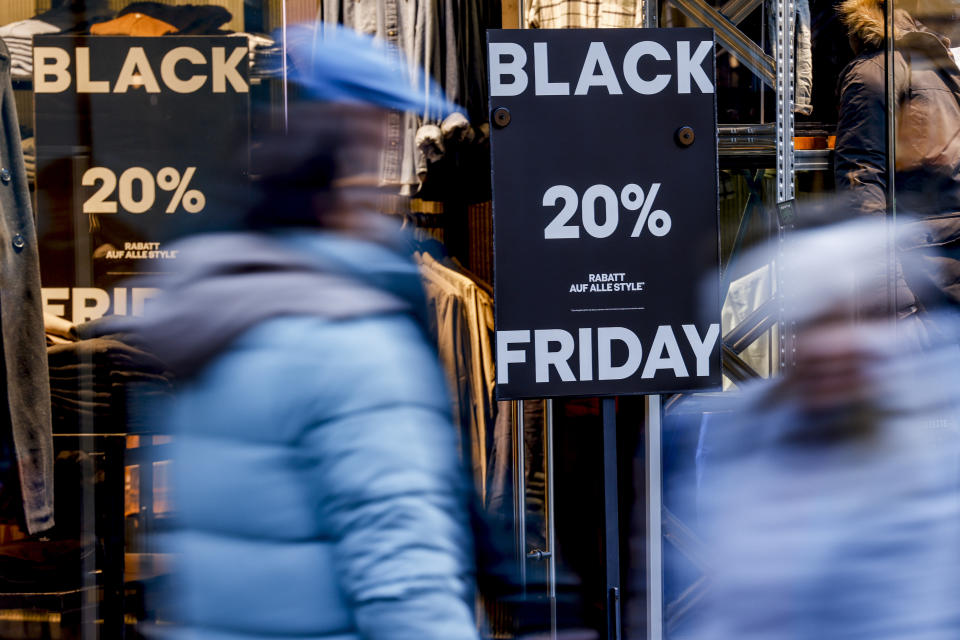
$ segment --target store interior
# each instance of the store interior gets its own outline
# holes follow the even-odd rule
[[[514,593],[479,598],[477,619],[486,638],[513,638],[528,632],[586,628],[612,638],[604,559],[607,555],[601,400],[592,398],[496,402],[494,362],[493,215],[485,32],[498,28],[713,27],[717,34],[716,57],[724,388],[714,393],[662,397],[662,584],[652,601],[645,503],[650,491],[645,449],[650,444],[648,400],[635,395],[616,399],[617,501],[623,638],[682,638],[710,581],[696,519],[677,499],[692,487],[701,430],[742,385],[788,367],[789,329],[779,322],[774,268],[739,259],[750,247],[775,238],[794,223],[777,202],[814,202],[835,193],[834,156],[839,116],[838,82],[854,54],[833,0],[599,0],[467,0],[237,0],[134,2],[126,0],[6,0],[0,4],[0,34],[9,56],[3,110],[8,181],[30,190],[17,215],[36,217],[42,304],[49,380],[37,381],[21,370],[19,384],[50,389],[50,410],[22,419],[39,439],[53,437],[48,469],[34,468],[30,487],[55,486],[55,527],[48,527],[21,486],[31,469],[8,424],[0,444],[0,637],[13,639],[152,638],[165,615],[144,595],[166,579],[168,559],[153,546],[177,507],[168,496],[169,435],[148,432],[129,409],[131,389],[149,398],[172,393],[176,382],[159,358],[103,327],[102,316],[138,314],[147,299],[126,288],[124,276],[141,258],[114,258],[121,252],[157,252],[151,227],[120,228],[109,214],[77,216],[79,168],[93,166],[97,142],[113,135],[85,115],[70,121],[78,129],[75,141],[54,140],[42,127],[51,118],[35,88],[35,37],[59,36],[82,39],[204,37],[229,38],[248,48],[243,76],[250,89],[238,111],[213,115],[230,123],[248,153],[245,172],[256,178],[258,141],[267,132],[281,128],[298,88],[288,80],[282,33],[293,25],[323,21],[343,24],[398,44],[407,64],[424,68],[463,112],[443,119],[426,114],[395,114],[396,131],[384,152],[381,210],[409,231],[412,254],[423,275],[430,327],[450,384],[463,461],[471,470],[479,502],[503,539],[520,582]],[[210,185],[205,195],[210,211],[228,218],[233,199]],[[777,86],[777,69],[787,69],[787,113]],[[662,627],[651,631],[650,603],[659,604]],[[142,231],[143,245],[121,246]],[[91,106],[77,97],[77,115]],[[15,371],[7,349],[7,377]]]

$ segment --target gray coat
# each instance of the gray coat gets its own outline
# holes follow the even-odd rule
[[[11,57],[5,45],[0,40],[0,95],[2,114],[0,133],[0,258],[0,317],[5,368],[5,386],[13,444],[17,459],[26,526],[31,534],[53,527],[53,451],[49,383],[42,310],[37,235],[22,153],[19,127],[10,75]]]

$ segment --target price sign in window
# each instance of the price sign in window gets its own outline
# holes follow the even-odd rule
[[[81,312],[75,321],[108,313],[134,313],[146,294],[116,286],[130,277],[177,259],[176,252],[165,250],[166,241],[196,229],[229,226],[230,216],[240,216],[247,203],[243,191],[250,132],[250,92],[247,39],[190,36],[155,38],[76,36],[39,36],[35,38],[33,89],[35,93],[38,213],[42,273],[47,301]]]
[[[713,32],[703,29],[489,31],[494,203],[497,380],[499,399],[671,392],[710,388],[720,385],[720,333],[717,145]]]

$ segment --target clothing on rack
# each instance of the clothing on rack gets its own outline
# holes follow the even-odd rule
[[[480,499],[488,516],[500,522],[513,522],[516,499],[513,484],[514,465],[513,418],[512,403],[495,401],[494,322],[492,288],[455,259],[433,255],[426,251],[415,255],[427,292],[429,328],[437,343],[440,359],[448,376],[455,418],[461,432],[461,449],[469,460]],[[525,477],[529,540],[542,548],[545,543],[543,536],[545,469],[543,446],[544,418],[542,401],[524,402]]]
[[[425,0],[402,2],[395,0],[361,0],[354,2],[335,0],[324,2],[321,12],[324,22],[345,25],[361,33],[374,36],[387,43],[396,63],[398,72],[416,76],[418,67],[430,74],[429,64],[442,37],[438,29],[437,3]],[[380,179],[384,184],[395,184],[408,192],[416,191],[420,181],[418,175],[426,172],[427,158],[416,149],[415,139],[420,120],[425,114],[393,112],[387,124],[388,137],[381,164]],[[411,84],[417,85],[417,78],[410,77]]]
[[[49,369],[54,432],[69,433],[96,431],[117,433],[138,432],[139,426],[134,420],[139,412],[134,412],[128,417],[128,399],[135,396],[138,401],[168,396],[172,392],[171,378],[164,365],[153,356],[124,342],[122,336],[113,335],[65,342],[49,346],[47,350]],[[86,333],[81,327],[76,333]]]
[[[813,111],[812,97],[813,79],[812,30],[812,18],[809,0],[795,0],[795,19],[794,42],[795,47],[794,68],[795,89],[794,100],[794,111],[803,115],[810,115]],[[774,43],[778,41],[777,14],[776,7],[773,0],[768,0],[766,11],[768,26],[769,42]]]
[[[139,2],[128,6],[113,20],[96,24],[89,29],[92,35],[124,35],[142,37],[153,37],[171,34],[182,35],[225,35],[246,39],[249,52],[249,71],[251,77],[280,77],[283,71],[282,48],[277,46],[274,40],[267,35],[241,32],[226,32],[221,28],[233,18],[229,11],[219,6],[180,5],[172,6],[151,2]]]
[[[643,0],[532,0],[525,17],[528,28],[629,28],[643,26],[643,17],[642,12]]]
[[[543,549],[547,546],[543,533],[546,514],[544,499],[546,492],[546,472],[543,440],[545,429],[544,400],[528,400],[523,403],[524,471],[525,501],[528,546]],[[488,456],[489,462],[486,509],[490,516],[502,522],[512,522],[515,516],[516,502],[514,480],[516,459],[514,449],[514,418],[511,401],[500,401],[493,429],[492,448]]]
[[[429,165],[443,156],[443,137],[434,127],[440,127],[442,118],[430,105],[448,100],[463,107],[472,127],[477,129],[488,120],[487,97],[485,31],[489,27],[500,27],[499,0],[488,0],[466,3],[431,0],[417,0],[402,2],[395,0],[333,0],[323,3],[320,15],[325,23],[341,24],[384,41],[396,52],[398,69],[408,73],[411,83],[426,96],[427,108],[420,113],[395,113],[388,125],[389,137],[381,166],[382,183],[399,185],[403,194],[415,193],[426,178]],[[452,138],[454,128],[448,128]]]
[[[15,454],[23,513],[28,533],[38,533],[53,526],[53,454],[48,373],[46,360],[38,249],[32,202],[23,159],[18,118],[11,80],[11,55],[0,39],[0,167],[10,172],[10,180],[0,185],[0,268],[0,332],[4,354],[5,394],[8,411],[1,412],[9,422],[0,426],[0,440],[10,440],[5,448]]]
[[[487,141],[489,134],[489,124],[485,123],[479,127],[473,127],[468,119],[461,113],[455,112],[438,124],[424,124],[418,128],[415,139],[416,149],[429,162],[436,162],[443,158],[446,153],[448,145],[471,144],[481,144]]]
[[[488,466],[487,455],[492,446],[492,428],[496,413],[496,406],[493,396],[495,381],[492,334],[493,330],[493,302],[491,292],[471,277],[454,261],[441,262],[428,252],[415,254],[427,294],[429,329],[437,344],[440,358],[446,372],[451,391],[455,420],[460,429],[462,450],[466,452],[481,499],[485,504]]]

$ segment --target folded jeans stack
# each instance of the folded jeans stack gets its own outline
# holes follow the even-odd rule
[[[137,425],[130,422],[138,412],[128,415],[130,399],[151,401],[164,397],[171,392],[170,379],[162,363],[152,356],[121,341],[120,336],[107,336],[48,346],[48,358],[53,414],[54,432],[115,432],[137,431]]]

